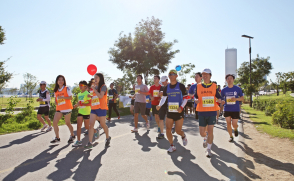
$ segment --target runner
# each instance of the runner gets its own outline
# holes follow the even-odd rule
[[[193,99],[189,99],[185,107],[185,115],[186,119],[187,117],[191,117],[192,115],[192,107]],[[187,92],[190,90],[191,86],[191,84],[188,84],[187,87]],[[188,114],[188,112],[190,109],[190,114]]]
[[[109,136],[109,132],[108,128],[106,124],[106,116],[108,108],[107,103],[107,88],[105,84],[104,77],[101,73],[96,73],[94,77],[95,81],[95,85],[92,85],[93,92],[93,96],[89,95],[87,96],[92,97],[91,104],[90,124],[89,129],[89,142],[85,147],[85,149],[90,149],[94,146],[93,145],[92,141],[94,133],[94,128],[95,122],[96,120],[100,121],[100,124],[103,129],[106,136],[105,147],[108,147],[110,144],[111,137]]]
[[[111,121],[111,119],[112,107],[118,117],[118,119],[120,119],[120,115],[116,107],[117,103],[118,94],[116,90],[112,87],[114,87],[114,85],[112,82],[110,85],[110,89],[108,90],[109,100],[108,104],[109,106],[109,115],[107,119],[110,123]]]
[[[229,142],[233,142],[234,138],[232,134],[232,127],[233,125],[235,137],[239,136],[238,135],[238,119],[240,119],[240,110],[239,103],[244,100],[243,94],[241,89],[237,86],[234,85],[234,82],[235,76],[231,74],[227,74],[229,75],[226,75],[226,79],[228,86],[222,90],[221,94],[224,105],[224,116],[226,120],[227,124],[227,130],[230,136]]]
[[[167,96],[168,98],[168,109],[166,121],[166,134],[170,144],[170,148],[168,150],[169,153],[176,151],[176,147],[173,144],[172,125],[173,127],[174,121],[176,125],[175,127],[176,133],[182,137],[183,145],[186,146],[188,142],[185,134],[182,130],[182,127],[184,119],[184,114],[183,109],[185,106],[187,102],[187,98],[190,96],[186,96],[186,87],[182,84],[176,81],[178,76],[176,70],[170,70],[169,73],[170,84],[168,84],[165,88],[163,92],[163,96],[161,100],[159,105],[157,107],[158,110],[163,106],[166,101]]]
[[[203,69],[202,74],[204,82],[201,84],[197,84],[194,97],[197,106],[196,110],[198,111],[199,123],[200,134],[203,138],[204,140],[204,144],[203,142],[204,149],[207,145],[206,155],[207,157],[211,157],[211,148],[213,141],[213,131],[214,125],[216,122],[217,110],[219,110],[219,108],[217,104],[216,105],[216,101],[221,102],[221,96],[219,92],[218,91],[217,86],[216,84],[211,82],[210,80],[212,75],[210,69]],[[206,127],[208,125],[208,136],[206,139]]]
[[[148,118],[149,115],[149,120],[152,121],[152,114],[151,116],[150,111],[152,107],[151,103],[151,99],[149,95],[147,95],[146,98],[146,109],[145,113]]]
[[[79,108],[77,119],[77,140],[73,145],[73,147],[77,147],[82,145],[82,143],[80,139],[81,133],[81,129],[84,119],[84,125],[86,130],[90,129],[89,128],[89,123],[91,108],[91,98],[87,96],[90,94],[87,90],[88,86],[87,87],[87,82],[84,80],[79,82],[79,87],[81,91],[81,93],[78,93],[77,97],[78,99],[78,101],[76,105],[74,105],[74,108],[80,107]]]
[[[131,102],[130,111],[133,116],[133,121],[134,119],[134,110],[135,96],[135,84],[133,85],[133,89],[134,90],[130,91],[131,96],[128,97],[131,98]]]
[[[191,97],[194,96],[196,90],[197,84],[201,84],[202,78],[202,74],[201,72],[197,72],[196,74],[195,72],[195,80],[196,84],[191,85],[190,89],[189,90],[189,94]],[[195,114],[195,119],[198,120],[198,111],[196,109],[197,104],[195,103],[194,102]]]
[[[159,118],[160,118],[159,122],[160,132],[157,138],[159,139],[163,139],[164,137],[164,132],[163,134],[164,126],[164,121],[167,111],[167,107],[168,109],[167,102],[169,101],[165,101],[165,102],[161,107],[159,110]],[[163,86],[160,87],[160,97],[164,96],[163,95],[163,91],[168,84],[168,77],[166,76],[162,76],[160,82],[161,80],[161,82]],[[174,131],[173,134],[175,131],[175,129],[171,130]]]
[[[67,87],[66,86],[66,81],[64,76],[62,75],[58,75],[56,79],[55,84],[54,92],[56,108],[56,112],[54,116],[53,125],[55,134],[55,138],[50,142],[53,143],[60,142],[59,132],[58,123],[60,119],[64,116],[65,122],[69,129],[70,133],[70,137],[68,141],[68,143],[72,143],[75,138],[74,131],[73,133],[73,128],[70,121],[73,107],[71,102],[72,98],[72,94],[71,90]]]
[[[155,75],[154,78],[154,85],[151,86],[149,90],[150,95],[151,99],[152,109],[152,113],[155,118],[156,124],[157,122],[158,129],[158,133],[162,133],[161,132],[159,124],[160,119],[159,116],[159,112],[156,108],[157,105],[159,105],[160,97],[159,93],[161,86],[159,83],[160,79],[161,78],[157,75]]]
[[[220,112],[219,116],[222,116],[223,114],[223,104],[220,104]],[[219,92],[221,93],[221,87],[222,86],[218,85]]]
[[[241,84],[240,83],[236,85],[242,90],[243,97],[244,95],[244,93],[241,87]],[[240,109],[240,116],[241,114],[242,101],[239,101]],[[243,99],[243,101],[244,101],[244,100]]]
[[[88,88],[87,86],[88,90],[88,93],[89,91],[90,95],[93,95],[93,89],[90,87],[95,84],[95,82],[94,78],[90,78],[92,79],[88,82]],[[88,135],[88,128],[85,128],[84,135]],[[100,127],[100,124],[99,125]]]
[[[46,88],[46,83],[45,81],[41,81],[40,85],[39,98],[37,99],[37,103],[38,101],[40,105],[38,111],[37,115],[37,119],[43,124],[41,131],[43,131],[47,128],[46,132],[48,132],[52,130],[51,121],[49,117],[50,99],[50,94],[48,90]],[[45,119],[48,123],[47,125],[42,117],[43,113]],[[48,126],[49,124],[49,128]]]
[[[134,118],[135,126],[133,130],[130,131],[134,132],[138,132],[138,117],[140,112],[142,117],[145,120],[146,124],[146,128],[149,129],[150,127],[150,123],[148,120],[146,114],[145,116],[146,106],[146,95],[149,95],[148,88],[147,86],[142,83],[143,78],[142,75],[137,75],[137,83],[138,83],[135,87],[135,104],[134,106],[135,114]]]

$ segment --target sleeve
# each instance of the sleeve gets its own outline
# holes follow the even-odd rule
[[[47,91],[46,94],[46,99],[43,99],[43,101],[50,101],[51,100],[49,91]]]
[[[167,86],[166,86],[163,91],[163,96],[167,96]]]
[[[245,96],[243,94],[243,92],[241,88],[240,88],[238,92],[239,92],[239,97]]]
[[[197,91],[197,87],[196,85],[195,90],[194,99],[198,99]]]
[[[191,86],[189,90],[189,94],[193,94],[193,92],[194,86]]]
[[[101,91],[107,92],[105,91],[107,91],[107,87],[104,85],[103,87],[102,85]]]
[[[69,97],[73,95],[72,94],[71,90],[67,87],[67,93]]]
[[[164,105],[165,101],[166,103],[167,97],[168,96],[163,96],[160,101],[159,106],[160,106]]]
[[[187,91],[185,86],[182,84],[180,84],[180,89],[182,92],[183,97],[185,95],[187,95]]]
[[[219,90],[220,89],[216,88],[216,98],[221,99],[221,95]]]

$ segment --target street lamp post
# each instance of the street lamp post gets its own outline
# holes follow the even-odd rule
[[[251,39],[253,39],[253,37],[246,35],[242,35],[242,37],[250,39],[249,40],[249,48],[250,62],[250,71],[249,78],[250,80],[249,79],[250,83],[250,88],[252,84],[251,75]],[[250,90],[250,107],[252,107],[252,93]]]

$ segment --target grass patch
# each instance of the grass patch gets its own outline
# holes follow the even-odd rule
[[[294,100],[294,97],[290,96],[291,92],[292,91],[287,91],[286,94],[283,94],[283,92],[279,92],[279,96],[278,97],[276,93],[268,95],[264,95],[252,98],[255,100],[256,99],[290,99]]]
[[[244,104],[242,107],[249,115],[250,118],[253,122],[255,126],[258,131],[266,133],[274,137],[285,138],[289,138],[290,140],[294,140],[294,130],[289,129],[281,128],[277,126],[272,124],[272,117],[270,116],[266,116],[264,112],[263,111],[259,111],[252,108],[247,104]]]
[[[26,98],[22,97],[17,98],[15,99],[21,100],[17,105],[16,107],[26,107],[29,102],[30,99],[28,97],[27,101]],[[6,97],[2,97],[1,99],[0,97],[0,108],[6,108],[8,105],[8,99],[10,98]],[[32,105],[33,107],[37,107],[39,106],[39,102],[37,102],[35,101],[39,98],[32,98],[34,101]],[[51,102],[53,101],[54,103],[54,98],[51,98]]]

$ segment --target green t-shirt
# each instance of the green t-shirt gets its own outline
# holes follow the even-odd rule
[[[88,101],[91,100],[91,97],[88,97],[88,94],[91,94],[87,91],[86,91],[82,93],[78,93],[78,101],[82,101],[81,102],[86,104],[90,102]],[[91,110],[91,106],[80,106],[79,108],[79,112],[77,113],[84,115],[90,115]]]

